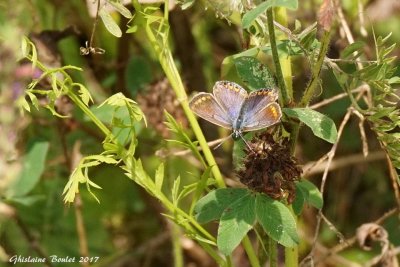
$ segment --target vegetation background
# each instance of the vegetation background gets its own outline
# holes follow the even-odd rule
[[[84,257],[83,266],[222,266],[185,226],[173,212],[164,204],[168,202],[146,184],[124,174],[130,173],[126,159],[109,147],[113,140],[88,114],[57,82],[74,83],[77,94],[99,121],[103,122],[122,140],[129,139],[129,149],[146,171],[145,177],[162,176],[162,189],[167,197],[173,199],[173,190],[185,188],[194,194],[179,200],[179,207],[191,211],[194,201],[219,182],[212,179],[198,192],[191,185],[198,184],[206,175],[217,179],[190,148],[195,137],[194,130],[186,111],[179,106],[182,100],[174,89],[178,80],[169,81],[157,47],[159,39],[151,40],[146,24],[131,21],[136,9],[128,2],[126,6],[128,12],[116,1],[98,2],[90,0],[85,1],[31,0],[29,1],[0,1],[0,266],[12,266],[8,259],[14,255],[37,257]],[[315,136],[309,127],[301,127],[295,143],[295,155],[303,169],[303,177],[322,189],[324,204],[322,212],[307,204],[297,220],[297,231],[300,238],[298,262],[308,263],[310,254],[316,266],[367,266],[383,264],[398,266],[397,256],[400,252],[400,231],[399,216],[400,200],[398,170],[399,134],[398,62],[400,35],[400,3],[395,0],[339,0],[335,1],[300,0],[296,9],[275,9],[277,18],[286,27],[276,27],[277,40],[290,40],[298,49],[298,37],[306,47],[308,36],[318,52],[324,35],[324,27],[329,24],[330,39],[325,62],[320,73],[310,107],[331,118],[338,129],[339,138],[332,144]],[[167,9],[170,28],[154,30],[170,48],[188,97],[200,91],[210,91],[217,80],[230,79],[240,83],[238,76],[227,72],[231,57],[257,45],[256,40],[268,43],[269,39],[254,31],[260,30],[259,24],[246,30],[242,27],[242,16],[263,1],[169,1],[169,7],[154,1],[138,1],[141,7],[154,7],[154,14],[162,18]],[[308,63],[316,58],[301,51],[294,56],[283,49],[278,52],[293,56],[290,62],[294,106],[314,78],[313,69]],[[245,156],[233,148],[233,141],[228,141],[212,152],[228,187],[243,187],[235,171],[238,167],[236,159]],[[238,246],[224,263],[228,266],[256,266],[245,246]],[[206,140],[211,141],[227,136],[228,132],[206,122],[200,121]],[[64,189],[76,166],[89,167],[89,183],[84,171],[72,194]],[[384,105],[368,106],[368,97],[378,103],[380,94],[375,92],[386,92],[390,98]],[[357,64],[372,65],[380,61],[381,67],[358,73]],[[272,70],[276,69],[272,56],[267,54],[260,60]],[[277,260],[274,264],[284,266],[284,248],[279,246]],[[363,232],[372,243],[371,249],[365,244],[359,245],[355,237],[362,238]],[[206,225],[209,232],[216,237],[218,224]],[[121,92],[127,99],[110,101],[109,97]],[[32,51],[24,35],[36,45],[37,60]],[[339,76],[331,66],[337,63],[345,76]],[[95,157],[105,151],[120,158]],[[254,245],[259,237],[251,231],[248,236]],[[356,229],[369,222],[376,222],[372,228]],[[97,7],[103,10],[104,5],[110,7],[96,18]],[[83,165],[81,159],[90,155],[94,156]],[[124,105],[133,107],[127,111],[116,108]],[[361,92],[360,101],[349,96]],[[46,93],[59,86],[59,93]],[[326,17],[335,19],[333,23],[323,21]],[[385,37],[389,37],[379,44],[379,36]],[[142,112],[147,122],[146,128],[141,116]],[[313,49],[311,45],[305,48],[312,54]],[[20,262],[20,266],[36,266]],[[52,77],[51,69],[58,69]],[[49,76],[41,76],[47,69]]]

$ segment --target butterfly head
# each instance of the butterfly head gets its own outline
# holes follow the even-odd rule
[[[235,129],[232,131],[232,138],[236,141],[242,138],[243,138],[243,136],[241,130]]]

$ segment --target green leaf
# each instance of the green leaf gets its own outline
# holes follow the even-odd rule
[[[177,2],[181,4],[181,9],[184,10],[189,8],[194,4],[195,0],[181,0]]]
[[[257,90],[263,88],[273,88],[275,85],[274,79],[272,75],[267,66],[263,64],[256,58],[247,56],[242,56],[244,57],[235,58],[234,61],[237,72],[242,81],[252,90]]]
[[[295,198],[292,204],[292,206],[294,213],[298,216],[300,215],[302,211],[306,200],[305,201],[305,196],[303,195],[303,191],[299,189],[300,188],[296,186]]]
[[[132,18],[132,15],[128,8],[127,9],[124,5],[117,1],[108,1],[108,3],[112,5],[116,10],[118,12],[123,16],[128,19]]]
[[[336,127],[334,123],[330,118],[325,115],[313,110],[309,108],[283,108],[284,113],[290,117],[297,118],[310,128],[314,134],[316,136],[326,141],[331,143],[335,143],[337,139],[337,131]]]
[[[47,199],[45,195],[26,195],[24,196],[14,196],[9,199],[6,199],[12,203],[17,203],[26,206],[31,206],[37,202],[40,201]]]
[[[107,12],[105,8],[102,8],[99,13],[99,15],[103,22],[107,30],[113,35],[117,37],[121,37],[122,36],[122,32],[120,28],[116,22],[114,20],[111,15]]]
[[[212,167],[210,166],[208,166],[205,170],[200,179],[198,182],[195,182],[196,186],[196,188],[193,196],[191,201],[192,201],[189,214],[193,214],[195,206],[202,193],[206,189],[208,182],[209,181],[210,181]]]
[[[350,57],[355,52],[359,52],[356,54],[360,54],[360,50],[365,46],[365,43],[361,41],[356,41],[348,46],[343,50],[341,54],[342,54],[341,58],[345,58],[343,59]]]
[[[161,192],[162,187],[164,178],[164,165],[165,164],[161,163],[156,171],[155,176],[155,184],[157,192]]]
[[[220,251],[225,255],[229,255],[236,248],[243,238],[252,227],[256,219],[255,208],[256,198],[248,190],[247,193],[233,202],[225,209],[221,217],[220,224],[218,230],[217,245]]]
[[[296,198],[293,204],[293,208],[294,208],[296,214],[298,215],[300,214],[303,207],[304,203],[307,203],[312,206],[320,210],[323,206],[323,199],[322,195],[317,187],[312,183],[307,180],[303,179],[299,182],[296,182]]]
[[[389,84],[399,84],[400,82],[400,77],[398,76],[393,76],[395,77],[391,77],[388,81]]]
[[[289,209],[285,205],[278,201],[273,200],[264,194],[257,194],[256,201],[256,206],[255,208],[258,222],[259,222],[270,237],[275,240],[279,243],[286,247],[293,247],[298,244],[299,240],[296,229],[296,223],[294,218]]]
[[[6,194],[8,198],[25,196],[27,194],[32,190],[39,181],[42,174],[44,170],[46,157],[48,152],[49,143],[44,141],[35,141],[29,146],[27,154],[23,157],[23,164],[21,172],[19,176],[12,185],[9,189]]]
[[[90,101],[93,102],[92,96],[91,96],[89,91],[88,90],[83,84],[77,83],[73,83],[72,86],[77,86],[79,88],[78,91],[80,97],[85,105],[88,106]]]
[[[176,180],[175,178],[173,185],[171,194],[172,196],[172,203],[177,206],[178,205],[179,197],[178,199],[179,194],[180,184],[180,176],[178,176]]]
[[[248,194],[248,190],[241,188],[223,188],[212,191],[198,201],[193,211],[196,213],[196,220],[200,223],[206,223],[220,218],[226,208],[238,199],[239,199]]]
[[[298,39],[300,40],[300,44],[307,50],[309,50],[314,46],[320,46],[320,44],[317,39],[316,37],[317,29],[317,22],[314,23],[303,30],[302,32],[298,34]]]
[[[272,7],[276,7],[278,6],[283,7],[294,10],[297,9],[298,5],[298,1],[296,0],[269,0],[267,1],[262,3],[255,8],[251,10],[244,15],[242,19],[242,25],[245,29],[249,27],[256,18],[267,10],[268,8]]]
[[[28,42],[30,41],[26,38],[28,37],[24,37],[21,42],[21,47],[22,55],[23,57],[27,57],[29,53]]]

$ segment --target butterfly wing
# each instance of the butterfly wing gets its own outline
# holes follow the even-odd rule
[[[282,114],[279,104],[275,103],[278,97],[278,94],[275,90],[263,89],[250,93],[246,100],[243,104],[242,110],[243,116],[242,131],[252,131],[262,129],[272,125],[278,122],[281,118]]]
[[[227,113],[231,121],[235,121],[238,117],[242,106],[246,99],[248,95],[245,89],[235,83],[227,81],[217,81],[213,88],[213,93],[217,101],[220,105]]]
[[[192,99],[189,103],[189,106],[194,113],[200,117],[208,121],[217,125],[228,129],[232,129],[232,123],[228,115],[226,110],[224,110],[216,100],[212,94],[208,93],[197,93]]]

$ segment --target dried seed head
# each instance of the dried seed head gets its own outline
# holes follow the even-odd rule
[[[164,114],[164,109],[169,113],[179,122],[185,127],[189,124],[182,109],[179,104],[173,91],[167,79],[165,78],[152,84],[145,90],[137,96],[137,102],[139,103],[140,107],[145,115],[148,122],[159,134],[165,138],[169,138],[169,131],[164,123],[165,119]]]
[[[246,147],[244,151],[248,154],[245,159],[243,168],[238,171],[238,175],[242,183],[248,186],[252,190],[265,193],[273,199],[287,199],[287,203],[292,203],[295,197],[295,181],[299,180],[302,170],[298,164],[296,158],[291,156],[287,138],[286,140],[278,142],[275,142],[271,134],[265,132],[257,135],[248,143],[253,151]]]

